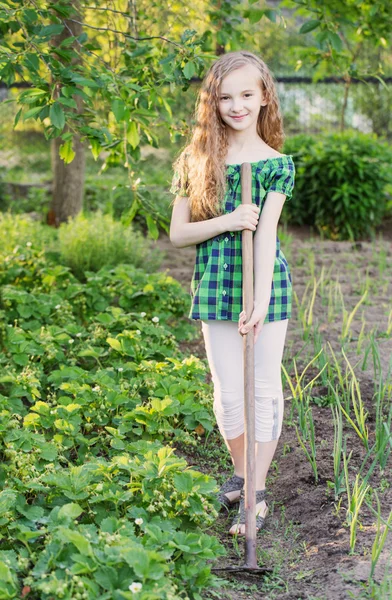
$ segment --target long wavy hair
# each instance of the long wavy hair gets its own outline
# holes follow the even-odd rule
[[[227,128],[219,113],[219,97],[221,84],[224,77],[234,70],[246,65],[251,64],[258,68],[260,76],[259,82],[267,103],[265,106],[261,106],[257,122],[257,132],[264,142],[279,152],[283,146],[284,140],[283,123],[274,79],[266,64],[258,56],[248,51],[242,50],[224,54],[211,65],[204,78],[196,101],[194,117],[196,124],[189,135],[189,140],[172,165],[174,173],[173,182],[179,183],[181,190],[185,190],[188,197],[192,221],[200,221],[222,215],[223,203],[226,190],[226,172],[225,159],[228,149]]]

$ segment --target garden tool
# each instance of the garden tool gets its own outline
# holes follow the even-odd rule
[[[272,572],[272,569],[259,567],[257,563],[256,546],[256,500],[255,467],[256,458],[255,453],[255,395],[254,360],[254,329],[253,327],[243,336],[244,368],[244,413],[245,429],[244,433],[245,465],[244,489],[245,493],[245,561],[243,565],[215,568],[211,571],[246,571],[259,574]],[[242,232],[242,269],[243,277],[242,290],[243,306],[248,322],[253,312],[254,298],[253,249],[253,231],[245,228]],[[241,204],[252,204],[252,172],[250,163],[241,163]]]

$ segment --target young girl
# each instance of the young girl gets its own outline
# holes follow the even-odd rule
[[[196,245],[196,262],[191,284],[191,307],[188,317],[201,321],[207,357],[214,386],[214,412],[220,432],[230,453],[235,473],[222,485],[219,497],[222,505],[227,507],[240,500],[239,513],[233,520],[230,533],[245,534],[244,489],[244,396],[243,337],[253,326],[255,337],[256,521],[257,531],[262,528],[268,507],[265,501],[267,473],[281,433],[284,407],[281,377],[281,365],[286,333],[292,307],[292,283],[290,271],[277,234],[277,227],[284,201],[292,196],[295,171],[292,156],[279,153],[284,137],[277,93],[272,76],[267,66],[259,57],[248,51],[238,51],[223,55],[209,69],[203,81],[196,105],[196,122],[189,142],[173,165],[174,171],[171,190],[175,195],[170,232],[171,243],[178,248]],[[252,315],[244,314],[242,302],[242,229],[253,230],[254,280],[254,303]],[[244,161],[251,163],[253,204],[241,204],[241,165]]]

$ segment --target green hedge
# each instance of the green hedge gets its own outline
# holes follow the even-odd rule
[[[374,237],[376,227],[380,225],[386,215],[391,209],[391,204],[388,200],[386,185],[392,184],[392,173],[390,165],[392,160],[392,148],[386,143],[379,140],[376,136],[354,132],[345,132],[341,134],[332,134],[315,137],[306,135],[299,135],[288,139],[285,144],[285,153],[293,155],[296,167],[296,181],[293,197],[285,207],[286,218],[289,223],[301,225],[313,225],[323,236],[337,240],[357,240],[361,238]]]

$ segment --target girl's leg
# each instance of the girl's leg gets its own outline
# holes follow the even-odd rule
[[[288,319],[264,324],[255,345],[255,397],[256,463],[256,490],[263,490],[266,486],[267,474],[276,449],[282,428],[284,405],[281,377],[281,366],[288,323]],[[265,516],[266,506],[264,500],[256,505],[256,513]],[[239,529],[239,533],[245,533],[245,525],[234,525],[229,532],[234,533]]]
[[[244,426],[243,403],[244,393],[243,370],[243,338],[238,332],[238,326],[237,322],[218,320],[202,321],[202,330],[204,338],[207,357],[214,387],[214,401],[213,408],[218,427],[228,449],[234,466],[234,471],[237,476],[244,477],[244,449],[243,438]],[[238,500],[240,491],[226,493],[230,501]]]
[[[237,322],[208,320],[202,322],[202,330],[210,369],[214,386],[214,412],[219,429],[231,455],[236,475],[244,477],[244,415],[243,411],[244,395],[243,336],[239,335]],[[288,320],[264,323],[255,346],[255,370],[256,448],[256,490],[264,489],[267,475],[281,432],[283,417],[283,394],[281,380],[281,365]],[[257,513],[263,516],[267,507],[263,501],[256,506]],[[226,493],[231,502],[239,497],[238,492]],[[239,525],[240,534],[245,532],[244,525]],[[235,533],[237,526],[233,526],[229,532]]]

